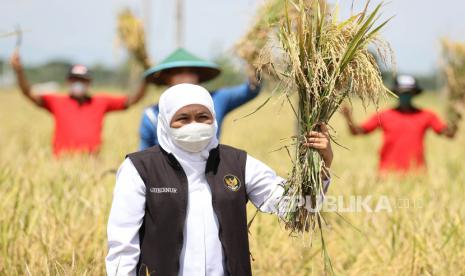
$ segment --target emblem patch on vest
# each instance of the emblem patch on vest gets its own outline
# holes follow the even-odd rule
[[[241,185],[241,183],[239,179],[236,176],[232,175],[225,175],[224,178],[224,182],[226,187],[230,190],[235,192],[238,191]]]

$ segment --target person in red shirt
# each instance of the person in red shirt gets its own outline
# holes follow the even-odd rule
[[[113,111],[124,110],[136,103],[144,96],[147,84],[143,81],[137,92],[129,96],[113,96],[102,94],[90,95],[89,89],[92,79],[88,68],[82,65],[73,65],[68,74],[67,83],[69,87],[69,91],[68,95],[60,94],[54,94],[36,95],[32,93],[21,63],[19,54],[16,50],[11,59],[11,64],[16,74],[18,84],[24,96],[38,106],[47,110],[53,115],[55,123],[55,129],[53,139],[53,151],[56,157],[66,152],[80,152],[95,153],[99,151],[102,142],[101,137],[104,115],[109,112]]]
[[[432,129],[436,134],[445,136],[450,138],[454,137],[456,131],[450,128],[433,112],[428,110],[415,107],[412,102],[412,98],[422,92],[414,77],[407,75],[398,75],[395,80],[395,85],[393,90],[399,97],[399,105],[395,108],[385,110],[376,114],[360,125],[354,123],[350,110],[347,106],[343,107],[342,112],[348,124],[350,131],[353,135],[363,135],[368,134],[379,128],[383,131],[383,143],[380,153],[379,171],[382,173],[393,171],[403,173],[414,171],[421,171],[426,168],[424,154],[424,140],[427,130]]]

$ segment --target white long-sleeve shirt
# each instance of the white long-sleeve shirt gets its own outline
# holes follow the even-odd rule
[[[185,225],[183,230],[184,241],[180,259],[180,268],[179,275],[186,275],[191,276],[202,275],[215,276],[224,275],[224,256],[221,243],[218,236],[219,230],[218,220],[212,206],[212,195],[204,173],[205,167],[205,162],[190,162],[188,166],[183,166],[185,172],[188,179],[188,202]],[[107,275],[136,275],[136,267],[139,260],[140,251],[139,240],[139,230],[142,224],[145,213],[145,185],[130,159],[126,159],[118,171],[112,206],[107,229],[109,250],[106,260]],[[284,192],[282,185],[284,179],[276,175],[274,171],[263,163],[248,155],[246,160],[245,183],[246,192],[250,201],[263,212],[273,213],[276,209],[276,205]]]

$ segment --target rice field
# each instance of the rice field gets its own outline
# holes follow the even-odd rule
[[[106,118],[104,132],[104,145],[99,157],[73,156],[57,160],[52,156],[50,144],[53,122],[51,116],[27,102],[16,90],[0,91],[0,275],[103,275],[106,250],[106,223],[112,197],[112,191],[115,179],[114,172],[126,154],[137,149],[138,129],[142,109],[158,97],[160,91],[151,91],[144,101],[129,111],[111,114]],[[426,144],[429,170],[427,175],[402,179],[378,179],[376,174],[377,150],[381,142],[379,133],[366,137],[350,137],[339,113],[331,121],[337,139],[343,142],[344,148],[334,145],[333,179],[328,195],[342,202],[339,215],[333,212],[325,214],[327,225],[323,231],[335,275],[465,275],[465,209],[463,203],[465,176],[464,170],[465,136],[463,123],[455,140],[451,141],[428,133]],[[245,149],[252,155],[266,162],[282,176],[286,176],[291,164],[286,152],[273,150],[281,146],[280,139],[290,137],[296,130],[296,124],[288,107],[275,99],[253,116],[237,121],[233,120],[252,111],[267,98],[266,94],[230,114],[225,123],[221,142]],[[311,247],[309,237],[301,238],[290,237],[274,216],[260,213],[255,219],[250,230],[253,275],[323,275],[321,245],[316,238]],[[444,114],[444,98],[437,94],[427,93],[416,100],[420,105]],[[343,212],[351,203],[353,196],[372,200],[359,204],[357,212]],[[374,110],[365,110],[355,101],[355,117],[359,122]],[[381,199],[388,200],[391,210],[373,211]],[[250,205],[249,216],[253,215],[255,209]],[[382,106],[389,106],[391,102],[384,102]]]

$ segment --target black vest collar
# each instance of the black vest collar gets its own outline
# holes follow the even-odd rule
[[[214,174],[216,174],[218,170],[218,168],[220,161],[219,147],[216,147],[209,152],[209,157],[207,161],[206,168],[206,173],[210,173],[211,172]]]
[[[168,153],[167,151],[165,151],[161,146],[159,147],[162,153],[166,158],[167,156],[168,162],[174,169],[178,170],[182,170],[182,168],[180,164],[172,153]]]

